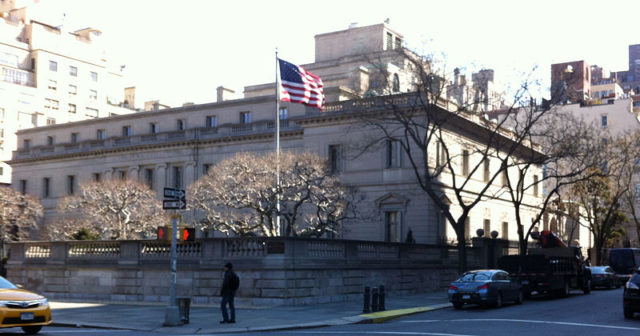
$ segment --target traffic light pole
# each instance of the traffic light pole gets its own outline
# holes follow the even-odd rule
[[[171,215],[172,221],[171,248],[171,268],[170,293],[170,301],[165,313],[165,319],[164,326],[177,326],[183,324],[179,315],[179,310],[176,301],[177,268],[177,247],[176,234],[178,233],[177,226],[180,215],[175,213]]]

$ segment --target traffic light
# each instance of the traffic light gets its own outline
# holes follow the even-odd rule
[[[158,226],[157,229],[157,240],[159,240],[166,241],[171,239],[171,228],[170,228],[166,226]]]
[[[184,227],[182,228],[181,229],[180,240],[183,241],[195,241],[196,236],[195,232],[195,228],[188,228]]]

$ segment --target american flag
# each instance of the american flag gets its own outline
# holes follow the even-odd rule
[[[322,80],[318,77],[298,66],[280,59],[278,59],[279,63],[281,84],[281,101],[287,101],[295,103],[300,103],[322,109],[325,102],[325,97],[323,91],[323,85]]]

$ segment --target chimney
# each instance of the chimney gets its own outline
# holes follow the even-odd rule
[[[228,88],[222,87],[224,86],[220,86],[216,88],[217,94],[217,102],[221,102],[227,100],[233,99],[233,97],[235,93],[236,92]]]
[[[133,87],[128,87],[124,89],[124,102],[125,106],[131,109],[135,109],[135,86]]]

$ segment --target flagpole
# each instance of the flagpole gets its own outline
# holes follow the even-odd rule
[[[276,165],[276,207],[275,228],[277,237],[282,235],[280,224],[280,175],[279,177],[280,169],[280,125],[279,121],[280,117],[279,115],[280,105],[279,103],[280,99],[280,76],[279,71],[278,52],[277,47],[275,52],[276,80],[275,90],[276,92],[275,117],[275,137]]]

